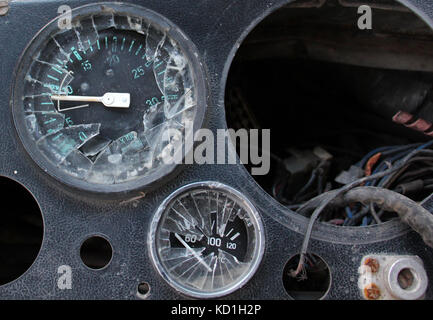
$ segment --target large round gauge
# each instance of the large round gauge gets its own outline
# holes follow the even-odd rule
[[[20,139],[33,160],[46,172],[66,184],[83,189],[99,192],[121,192],[151,184],[174,170],[176,165],[173,154],[180,152],[185,155],[189,150],[183,150],[186,131],[198,129],[202,124],[206,100],[204,77],[197,51],[187,36],[168,20],[152,11],[134,5],[117,3],[99,3],[84,6],[73,10],[52,21],[37,34],[21,57],[16,73],[12,103],[13,117]]]
[[[251,203],[241,194],[232,188],[217,182],[202,182],[191,184],[181,188],[166,199],[157,212],[152,222],[148,240],[153,263],[163,278],[175,289],[189,296],[200,298],[214,298],[228,294],[240,288],[252,277],[258,267],[264,252],[264,238],[263,227],[260,217]]]

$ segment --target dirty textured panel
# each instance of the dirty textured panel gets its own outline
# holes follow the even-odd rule
[[[7,45],[7,49],[0,52],[0,106],[2,113],[0,120],[0,174],[19,181],[33,193],[40,206],[44,220],[44,238],[40,252],[34,263],[24,275],[15,281],[0,287],[0,299],[137,299],[137,285],[144,280],[151,285],[150,299],[181,299],[186,297],[173,290],[157,273],[150,260],[147,238],[153,216],[164,199],[175,190],[189,183],[207,180],[222,182],[242,192],[258,210],[264,223],[266,246],[262,262],[254,277],[242,288],[229,295],[225,299],[289,299],[282,284],[282,271],[287,260],[299,251],[308,220],[292,214],[260,189],[242,165],[187,165],[168,181],[152,190],[129,192],[116,199],[77,193],[50,178],[35,165],[23,148],[14,129],[10,111],[10,91],[13,71],[20,55],[35,33],[57,15],[57,9],[64,1],[12,1],[8,14],[0,17],[0,42]],[[226,127],[224,107],[224,86],[231,61],[241,42],[252,28],[268,14],[289,2],[285,0],[185,1],[138,0],[133,3],[152,9],[173,21],[195,43],[207,74],[209,87],[209,102],[205,125],[212,130]],[[398,222],[391,222],[378,226],[338,230],[333,226],[321,224],[315,225],[310,250],[325,260],[331,270],[331,287],[325,299],[361,299],[357,283],[357,273],[362,257],[371,253],[385,253],[417,255],[423,260],[429,277],[433,279],[433,252],[425,247],[419,236]],[[28,129],[42,147],[48,147],[54,136],[63,130],[72,148],[52,154],[51,161],[63,167],[73,176],[95,180],[108,179],[112,181],[128,179],[128,176],[105,174],[103,170],[97,170],[99,175],[87,175],[98,164],[115,160],[121,140],[106,146],[103,141],[77,152],[82,143],[77,139],[75,127],[64,128],[62,119],[49,104],[40,115],[31,105],[27,105],[29,114],[26,120]],[[111,242],[114,254],[111,263],[103,270],[91,270],[82,263],[79,252],[81,244],[88,236],[102,235]],[[161,116],[173,117],[184,108],[178,103],[152,108],[144,117],[146,131],[154,129],[156,138],[163,123]],[[433,26],[433,2],[425,0],[402,1]],[[62,265],[70,265],[74,278],[71,290],[61,290],[57,287],[58,269]],[[130,131],[132,139],[125,148],[135,148],[138,144],[145,152],[147,144],[133,143],[142,137],[139,131]],[[93,123],[85,128],[87,137],[97,136],[99,127]],[[175,54],[176,48],[171,43],[166,51],[160,50],[158,57]],[[86,160],[96,150],[104,150],[93,164]],[[149,54],[155,54],[154,38],[145,43]],[[72,8],[90,1],[67,1]],[[49,115],[53,119],[46,128],[39,126]],[[171,94],[171,88],[158,81],[159,87]],[[427,298],[433,298],[433,287],[428,287]],[[80,37],[80,25],[74,28],[74,36]],[[30,102],[44,97],[26,97]],[[125,169],[135,160],[127,159]],[[187,84],[183,90],[184,95],[188,95]],[[84,50],[90,45],[81,41]],[[91,46],[99,30],[95,30]],[[137,27],[137,23],[130,21],[130,26]]]

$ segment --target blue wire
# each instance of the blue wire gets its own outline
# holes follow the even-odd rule
[[[386,166],[386,162],[390,162],[391,163],[404,157],[408,152],[406,151],[407,152],[402,152],[396,155],[390,159],[389,158],[382,161],[383,165]],[[415,150],[421,150],[433,144],[433,140],[432,140],[416,148]],[[387,180],[388,176],[385,176],[381,178],[378,184],[378,186],[382,186],[385,181]],[[377,181],[373,179],[372,183]],[[377,169],[379,169],[379,165],[378,167]],[[375,171],[374,173],[376,173],[376,169]]]
[[[372,156],[379,152],[387,150],[396,147],[394,146],[387,146],[383,147],[377,148],[373,150],[368,153],[357,163],[356,162],[356,166],[358,166],[362,168],[368,160]]]
[[[402,150],[408,149],[420,145],[420,143],[415,143],[401,146],[403,145],[399,145],[380,147],[375,149],[366,154],[356,165],[362,168],[370,158],[374,155],[379,152],[387,153],[391,153]]]
[[[420,150],[425,148],[433,144],[433,140],[430,141],[418,147],[416,150]]]
[[[347,217],[350,219],[353,217],[353,214],[350,208],[351,207],[346,206],[345,209]]]
[[[382,161],[373,172],[373,174],[386,170],[388,166],[387,163],[387,162],[392,164],[393,162],[402,158],[409,153],[407,152],[409,151],[403,151],[405,152],[401,152],[396,155],[387,158]],[[379,185],[386,180],[388,176],[385,176],[381,178],[378,184]],[[375,185],[375,184],[377,180],[372,180],[367,184],[365,184],[369,186],[371,185]]]
[[[359,161],[356,165],[363,168],[367,161],[374,155],[379,152],[388,151],[395,149],[395,152],[417,146],[419,144],[411,144],[413,145],[408,145],[402,148],[401,146],[388,146],[375,149],[371,151]],[[395,161],[401,159],[413,150],[405,150],[404,152],[400,152],[393,156],[388,157],[380,162],[372,174],[378,173],[387,169],[387,162],[392,164]],[[433,144],[433,140],[432,140],[413,149],[416,150],[421,150],[430,146]],[[366,226],[372,221],[372,217],[364,216],[362,220],[362,226]],[[342,225],[346,225],[346,221],[353,217],[353,213],[348,206],[345,209],[348,217],[345,219],[345,223]],[[375,185],[376,180],[372,180],[365,183],[366,187],[367,186]],[[387,179],[389,175],[381,178],[378,184],[380,186]]]

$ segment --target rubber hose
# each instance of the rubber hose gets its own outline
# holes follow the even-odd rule
[[[384,210],[397,213],[403,222],[407,224],[422,237],[423,241],[430,247],[433,248],[433,216],[430,212],[414,201],[403,195],[387,189],[376,187],[356,187],[337,197],[331,201],[330,205],[343,207],[350,203],[359,202],[368,205],[371,203],[375,203]],[[298,212],[302,214],[307,210],[317,207],[323,201],[334,194],[335,190],[315,197],[301,207]]]

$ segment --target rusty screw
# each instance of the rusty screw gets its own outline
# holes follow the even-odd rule
[[[0,0],[0,16],[6,15],[9,10],[9,0]]]
[[[376,284],[372,283],[367,285],[364,288],[364,293],[365,297],[369,300],[376,300],[380,298],[381,294],[381,292],[379,288]]]
[[[371,268],[370,269],[372,273],[376,273],[379,269],[380,265],[377,259],[371,258],[367,258],[363,264],[367,266]]]

